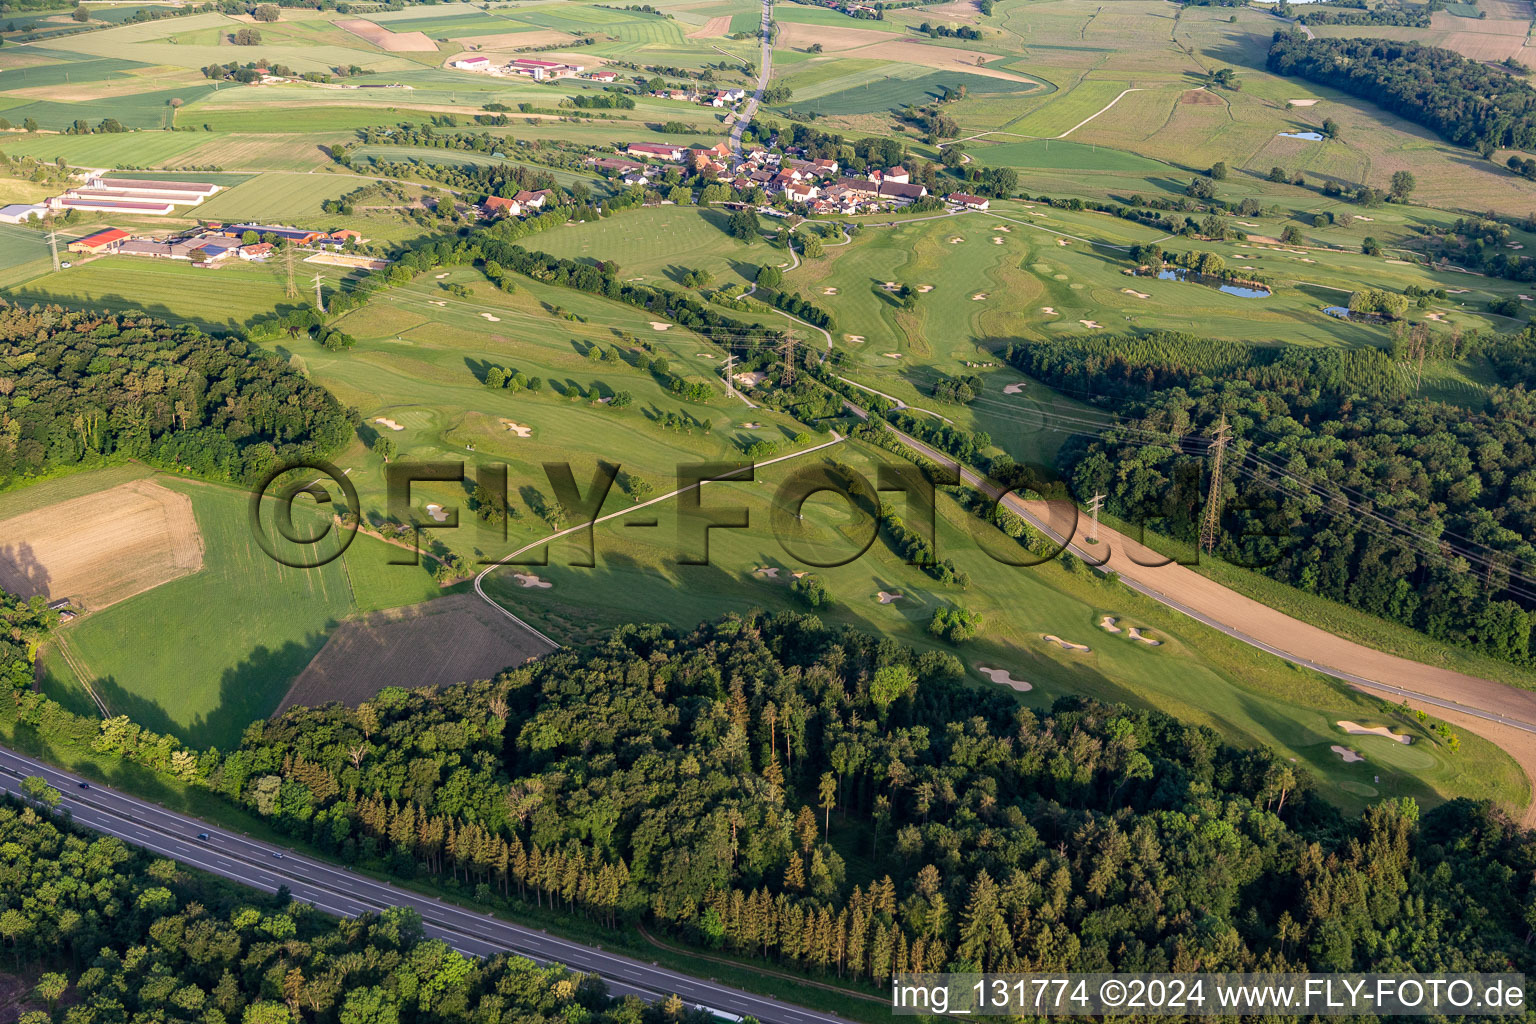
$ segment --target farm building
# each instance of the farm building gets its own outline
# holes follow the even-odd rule
[[[72,192],[48,199],[48,205],[51,210],[82,210],[101,213],[117,213],[150,216],[163,216],[173,212],[174,206],[170,201],[144,200],[135,200],[124,198],[107,198],[77,195]]]
[[[67,248],[68,252],[94,254],[116,252],[122,243],[130,238],[130,234],[126,231],[114,228],[108,228],[68,243]]]
[[[946,202],[973,210],[984,211],[988,210],[990,202],[987,198],[966,193],[954,192],[945,196]]]
[[[583,65],[574,65],[556,61],[550,61],[527,58],[517,58],[505,65],[506,73],[531,77],[537,82],[555,78],[568,77],[584,71]]]
[[[0,223],[18,224],[33,218],[42,219],[46,212],[47,208],[44,204],[11,204],[0,207]]]
[[[453,61],[451,66],[458,69],[473,71],[487,71],[490,66],[490,59],[484,56],[474,56]]]
[[[87,182],[86,188],[107,192],[129,194],[143,194],[180,204],[195,204],[219,191],[220,186],[212,183],[181,181],[168,181],[92,176]]]
[[[885,181],[880,184],[879,195],[882,199],[892,200],[898,205],[905,205],[927,196],[927,190],[925,186],[918,184],[911,184]]]
[[[616,81],[618,77],[617,73],[612,71],[603,70],[594,72],[586,76],[588,79],[602,83],[611,83]]]
[[[260,242],[242,246],[239,251],[240,258],[248,260],[261,260],[269,257],[274,248],[271,243]]]
[[[241,237],[248,231],[254,232],[261,238],[271,235],[280,240],[292,242],[301,245],[307,245],[324,236],[324,232],[289,227],[253,224],[237,224],[223,229],[224,234],[234,237]]]
[[[682,146],[650,143],[630,143],[626,148],[626,154],[630,156],[680,162],[687,152],[687,148]]]

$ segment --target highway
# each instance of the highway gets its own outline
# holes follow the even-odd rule
[[[353,917],[394,907],[411,907],[420,913],[428,935],[469,956],[482,957],[511,951],[542,964],[556,963],[604,978],[613,995],[634,995],[653,1002],[675,993],[688,1004],[740,1016],[753,1016],[767,1024],[831,1024],[840,1018],[614,954],[423,896],[240,834],[233,833],[104,786],[79,787],[80,778],[0,746],[0,791],[21,795],[20,780],[39,775],[62,794],[61,805],[76,823],[193,867],[266,892],[286,886],[295,899],[339,917]]]

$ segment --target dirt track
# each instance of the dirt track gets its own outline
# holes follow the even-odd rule
[[[1207,578],[1180,564],[1164,564],[1164,557],[1107,527],[1099,526],[1097,546],[1086,542],[1090,521],[1067,502],[1024,501],[1010,494],[1004,504],[1032,519],[1058,539],[1069,536],[1075,552],[1177,608],[1240,639],[1311,665],[1360,678],[1350,684],[1394,703],[1402,699],[1492,742],[1511,755],[1536,787],[1536,733],[1525,728],[1536,729],[1536,692],[1409,660],[1343,638],[1268,607]],[[937,461],[950,465],[949,458],[903,435],[908,444]],[[1522,824],[1536,827],[1536,802],[1534,798],[1522,815]],[[995,492],[971,471],[961,470],[965,483]],[[1489,713],[1510,720],[1502,723],[1478,716]],[[1414,693],[1434,700],[1415,701]]]

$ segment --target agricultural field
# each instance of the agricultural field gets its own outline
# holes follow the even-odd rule
[[[189,498],[149,481],[134,481],[104,491],[44,506],[0,521],[0,588],[19,596],[66,600],[83,611],[98,611],[203,568],[203,544]]]
[[[22,492],[31,506],[57,493],[63,506],[96,507],[97,518],[108,524],[62,542],[42,537],[37,554],[45,571],[56,563],[62,586],[82,589],[88,613],[62,631],[44,661],[51,687],[78,707],[86,687],[114,714],[126,714],[155,730],[222,746],[232,745],[248,722],[270,714],[337,625],[358,611],[348,564],[386,565],[394,549],[366,535],[357,537],[345,556],[317,570],[288,569],[271,560],[256,544],[244,513],[248,497],[237,490],[160,475],[116,484],[125,471],[111,469],[48,481]],[[133,523],[145,518],[137,504],[163,493],[172,496],[191,522],[173,521],[164,540],[110,528],[110,514],[119,509]],[[439,591],[424,570],[397,567],[390,597],[412,605]],[[136,580],[111,563],[163,552]],[[186,556],[188,531],[201,545],[200,564],[175,566],[172,550]],[[80,548],[88,540],[95,563],[86,566]],[[106,490],[80,492],[98,481]]]

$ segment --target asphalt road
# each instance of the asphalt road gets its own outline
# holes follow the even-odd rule
[[[94,783],[82,790],[79,778],[0,746],[0,792],[20,793],[20,780],[39,775],[62,793],[61,805],[77,823],[177,861],[269,893],[286,885],[295,899],[342,918],[400,906],[419,911],[427,933],[466,955],[482,957],[510,951],[543,964],[560,963],[574,970],[601,976],[615,995],[633,994],[652,1002],[677,993],[687,1004],[740,1016],[752,1015],[766,1024],[828,1024],[841,1020],[836,1015],[810,1010],[560,938],[426,897],[213,825]]]
[[[741,137],[745,128],[755,114],[772,71],[772,45],[771,20],[772,0],[762,0],[761,30],[763,34],[761,43],[760,72],[754,93],[748,100],[733,127],[730,139],[731,148],[737,160],[741,159]]]

